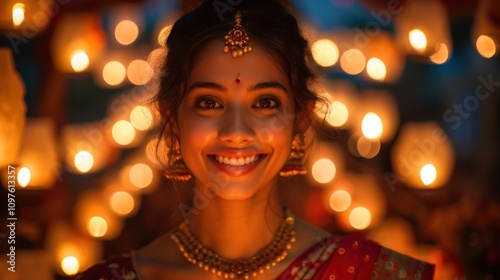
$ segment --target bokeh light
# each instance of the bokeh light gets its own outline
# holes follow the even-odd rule
[[[313,43],[312,48],[312,52],[313,58],[317,64],[324,67],[328,67],[334,65],[338,61],[339,55],[339,50],[336,44],[332,41],[328,39],[320,39]]]
[[[495,41],[490,37],[485,35],[482,35],[477,38],[476,43],[476,48],[480,55],[486,58],[490,58],[494,56],[497,53]]]
[[[144,85],[150,81],[152,76],[152,69],[151,65],[147,62],[143,60],[137,59],[138,60],[134,60],[128,65],[127,70],[127,76],[130,82],[135,85]]]
[[[25,4],[21,3],[16,3],[13,5],[12,12],[12,18],[13,24],[14,26],[18,26],[22,24],[24,22],[25,18]]]
[[[126,70],[124,66],[120,62],[116,61],[109,61],[104,67],[102,73],[104,81],[109,85],[114,86],[121,84],[125,79],[126,75]]]
[[[360,73],[364,70],[366,62],[366,59],[363,53],[358,49],[349,49],[343,53],[340,59],[340,64],[342,69],[347,73],[353,75],[359,74]]]
[[[80,151],[75,155],[74,160],[74,164],[77,170],[83,173],[85,173],[91,170],[94,164],[94,158],[92,154],[90,152],[86,151]]]
[[[357,146],[357,151],[360,156],[365,158],[370,159],[374,157],[379,153],[381,146],[379,139],[369,139],[363,136],[362,136],[358,138],[356,148]]]
[[[368,60],[366,67],[367,72],[368,76],[375,80],[380,81],[381,81],[385,80],[387,72],[387,70],[386,66],[382,60],[378,58],[374,57]]]
[[[124,20],[120,22],[116,25],[115,32],[115,37],[118,42],[123,45],[129,45],[134,42],[137,38],[139,34],[139,30],[137,24],[132,21],[128,20]]]
[[[68,275],[73,275],[77,273],[80,267],[80,265],[79,261],[76,257],[72,256],[68,256],[64,258],[63,258],[61,262],[61,267],[64,273]]]
[[[141,189],[144,188],[148,187],[152,182],[153,178],[153,173],[151,168],[147,165],[143,163],[137,163],[130,168],[129,175],[130,182],[136,187]]]
[[[124,120],[120,120],[115,123],[112,128],[112,136],[116,143],[117,143],[124,146],[129,144],[132,143],[135,138],[136,132],[134,126],[129,122]]]
[[[424,32],[419,29],[414,29],[409,32],[409,38],[410,44],[414,50],[420,53],[424,53],[427,47],[427,38]]]
[[[121,215],[127,215],[131,213],[134,209],[135,205],[135,202],[133,196],[127,192],[121,191],[116,191],[110,198],[110,206],[111,208],[116,214]]]
[[[367,138],[370,139],[375,139],[379,138],[382,134],[383,130],[383,126],[382,121],[378,115],[372,112],[368,112],[364,117],[362,121],[361,127],[363,135]]]
[[[141,105],[137,105],[131,110],[130,117],[130,121],[135,128],[142,131],[146,130],[150,128],[152,124],[152,119],[153,117],[151,111],[146,107]]]
[[[438,64],[442,64],[446,62],[448,60],[449,56],[449,52],[448,48],[445,43],[440,43],[438,48],[436,52],[432,55],[431,54],[430,59],[433,63]]]
[[[358,230],[362,230],[367,228],[370,225],[372,217],[371,213],[367,208],[363,207],[357,207],[353,209],[352,209],[349,215],[349,221],[352,227]]]
[[[160,31],[158,35],[158,41],[159,45],[164,46],[167,39],[171,31],[173,26],[172,25],[168,25],[164,27],[160,30]]]
[[[343,103],[339,101],[335,101],[331,103],[329,111],[327,116],[326,119],[329,124],[336,127],[339,127],[343,125],[347,122],[349,116],[349,112],[347,106]]]
[[[426,164],[421,168],[420,175],[421,180],[423,184],[427,186],[431,184],[436,180],[437,176],[437,171],[434,165],[432,164]]]
[[[346,210],[351,206],[351,202],[352,200],[351,196],[348,191],[342,190],[336,190],[330,195],[329,204],[332,210],[336,211],[337,212],[342,212]]]
[[[23,168],[20,168],[18,173],[17,176],[17,180],[20,187],[26,187],[29,183],[31,179],[31,174],[30,170],[26,167],[21,167]]]
[[[82,50],[77,50],[72,54],[71,59],[71,65],[74,71],[77,72],[81,72],[87,69],[89,65],[89,58],[86,52]]]
[[[88,231],[92,236],[97,237],[102,237],[107,233],[108,227],[107,221],[103,218],[99,216],[94,216],[89,220],[88,225]]]
[[[332,181],[335,176],[336,172],[336,167],[334,163],[329,159],[325,158],[320,158],[322,159],[319,159],[313,164],[312,169],[312,175],[315,180],[320,183],[324,184],[329,182]]]

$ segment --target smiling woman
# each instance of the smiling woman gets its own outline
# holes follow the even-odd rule
[[[147,246],[129,254],[110,258],[78,275],[76,279],[239,279],[257,278],[264,279],[396,279],[432,279],[434,267],[357,237],[341,236],[316,228],[294,217],[280,199],[277,189],[280,176],[304,175],[304,153],[314,137],[314,125],[317,118],[313,109],[320,98],[309,87],[315,78],[307,63],[311,60],[307,41],[302,37],[295,18],[276,1],[254,0],[246,1],[206,1],[176,22],[166,42],[168,53],[165,59],[156,101],[164,125],[161,137],[169,148],[169,153],[158,155],[164,164],[166,177],[178,181],[191,180],[194,194],[203,194],[208,201],[202,205],[193,204],[187,209],[181,204],[182,218],[178,225]]]

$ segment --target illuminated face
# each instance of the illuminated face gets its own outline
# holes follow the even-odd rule
[[[205,190],[210,189],[221,198],[231,200],[248,199],[259,193],[266,193],[275,185],[279,171],[289,157],[295,121],[295,106],[290,86],[287,78],[270,54],[261,47],[255,47],[252,52],[237,58],[223,52],[223,42],[212,42],[197,57],[188,80],[188,92],[179,109],[178,122],[181,152],[187,166],[193,172],[196,188]]]

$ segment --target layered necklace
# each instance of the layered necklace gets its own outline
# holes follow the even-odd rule
[[[222,257],[212,250],[205,247],[191,232],[186,222],[181,223],[177,231],[171,235],[171,239],[176,243],[180,251],[189,262],[203,269],[226,279],[248,279],[251,277],[256,277],[285,259],[295,240],[295,222],[293,217],[289,210],[285,210],[286,215],[284,219],[270,244],[261,250],[255,255],[247,259],[239,259],[233,260]]]

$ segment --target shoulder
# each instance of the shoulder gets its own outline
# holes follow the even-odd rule
[[[133,262],[130,254],[123,254],[110,257],[94,265],[88,269],[76,275],[71,279],[76,280],[91,280],[98,279],[106,280],[117,279],[125,279],[127,280],[138,279],[137,273],[135,270]]]
[[[373,279],[433,279],[434,269],[434,265],[428,263],[400,253],[385,247],[373,241],[365,239],[359,236],[349,235],[341,237],[332,237],[330,242],[337,248],[334,251],[325,263],[326,267],[330,267],[331,272],[335,272],[344,277],[351,275],[370,277]]]
[[[434,266],[425,262],[410,257],[384,247],[375,242],[365,239],[362,237],[350,235],[346,236],[333,235],[329,235],[318,241],[301,255],[294,262],[282,276],[290,276],[294,279],[378,279],[433,279]]]

